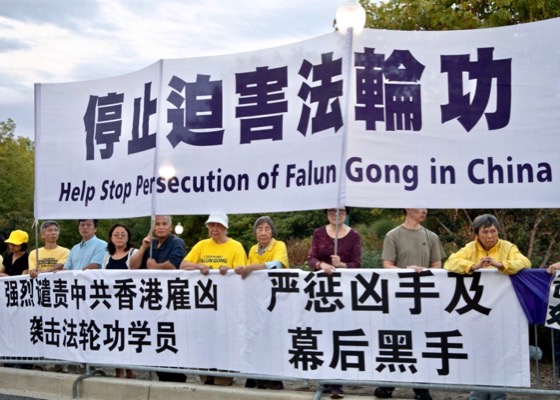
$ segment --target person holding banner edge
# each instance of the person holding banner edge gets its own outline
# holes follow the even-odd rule
[[[258,270],[265,270],[289,268],[288,254],[286,246],[284,242],[276,240],[277,232],[276,228],[272,220],[269,216],[261,216],[254,222],[253,233],[258,243],[251,247],[248,256],[248,266],[239,266],[235,268],[235,272],[245,279],[249,276],[251,272]],[[244,387],[253,388],[280,390],[284,388],[283,381],[251,379],[247,379]]]
[[[411,269],[416,272],[419,273],[428,268],[442,268],[441,260],[446,256],[439,238],[436,234],[422,226],[428,214],[427,209],[423,208],[407,208],[403,210],[405,219],[403,223],[390,231],[385,235],[382,252],[383,268],[390,269],[400,268],[405,269]],[[374,390],[374,395],[379,398],[391,398],[395,387],[379,387]],[[419,400],[433,400],[428,389],[424,389],[414,388],[415,398]]]
[[[186,270],[198,270],[204,275],[208,275],[210,269],[218,269],[221,275],[226,275],[229,270],[238,267],[245,267],[247,263],[247,257],[244,249],[241,243],[227,236],[228,222],[228,217],[224,212],[217,211],[210,214],[205,224],[208,230],[209,239],[204,239],[196,243],[181,263],[180,268]]]
[[[51,220],[47,220],[42,223],[40,228],[41,236],[44,242],[44,246],[36,250],[31,251],[29,257],[29,262],[30,268],[27,272],[32,279],[36,278],[41,273],[62,270],[71,250],[58,245],[58,241],[60,233],[60,228],[58,222]]]
[[[205,224],[208,230],[209,239],[204,239],[195,244],[181,263],[180,268],[188,271],[198,270],[205,276],[209,274],[210,269],[218,269],[220,274],[224,276],[227,275],[228,271],[237,267],[244,267],[247,263],[246,253],[241,243],[227,236],[228,222],[228,216],[224,213],[220,211],[215,211],[210,214]],[[225,376],[218,376],[200,375],[199,377],[202,383],[209,385],[230,386],[233,384],[233,378]]]
[[[171,234],[172,228],[172,220],[171,216],[165,215],[156,215],[154,221],[153,230],[144,238],[141,247],[131,256],[129,269],[148,269],[169,270],[178,269],[182,260],[186,253],[186,247],[183,240]]]
[[[330,275],[338,268],[361,268],[361,238],[358,232],[346,225],[345,221],[350,213],[349,207],[337,209],[329,209],[325,210],[328,222],[328,224],[315,230],[312,238],[310,252],[308,258],[308,265],[315,271],[323,271]],[[335,253],[335,240],[336,242],[336,252]]]
[[[328,222],[328,224],[315,230],[312,237],[311,246],[308,258],[308,264],[315,271],[322,271],[329,275],[333,274],[337,268],[361,268],[361,238],[358,232],[346,225],[345,221],[348,216],[350,211],[348,207],[342,208],[334,208],[325,210]],[[342,385],[325,385],[325,391],[330,392],[331,398],[336,399],[344,398],[344,394]]]
[[[109,239],[107,250],[102,263],[102,269],[129,269],[130,261],[132,257],[138,250],[134,248],[131,242],[131,232],[129,228],[123,224],[117,223],[110,228],[108,233]]]
[[[178,269],[182,259],[186,253],[186,246],[182,239],[172,235],[172,220],[171,216],[165,215],[156,215],[154,218],[153,227],[144,239],[140,248],[130,256],[129,269],[144,269],[167,270]],[[159,381],[174,382],[186,382],[186,375],[181,373],[168,372],[164,371],[156,371]]]
[[[499,239],[499,223],[496,217],[490,214],[483,214],[474,219],[472,225],[475,240],[468,243],[461,249],[455,253],[451,254],[443,267],[447,270],[462,274],[471,274],[480,269],[492,268],[498,270],[501,274],[512,275],[524,269],[531,267],[531,261],[520,252],[516,245],[505,240]],[[469,400],[505,400],[507,395],[503,392],[472,391],[469,396]]]
[[[245,279],[253,271],[257,270],[274,269],[289,268],[288,254],[286,246],[284,242],[276,240],[277,232],[276,228],[271,218],[267,216],[261,216],[256,220],[253,228],[253,232],[258,243],[252,246],[248,254],[248,259],[247,266],[239,266],[235,268],[235,272],[240,275]]]
[[[100,268],[105,252],[108,243],[96,237],[99,220],[97,219],[79,219],[79,231],[82,241],[74,246],[72,248],[65,264],[64,265],[64,270],[84,270]]]
[[[107,242],[96,237],[99,219],[79,219],[78,222],[79,233],[82,238],[81,242],[73,246],[64,265],[64,270],[87,270],[100,268],[106,250]],[[61,372],[67,371],[80,374],[84,372],[83,366],[70,364],[71,365],[59,367]]]
[[[441,260],[445,257],[445,253],[441,244],[439,237],[433,232],[425,228],[422,224],[427,218],[428,211],[424,208],[408,208],[403,210],[405,219],[403,223],[390,231],[385,235],[382,252],[383,268],[389,269],[398,268],[405,268],[420,272],[428,268],[442,268],[442,264]]]
[[[134,248],[131,242],[132,235],[131,232],[127,226],[119,223],[117,223],[110,228],[108,234],[108,241],[107,252],[103,260],[102,269],[114,270],[119,269],[129,269],[130,259],[134,253],[138,251],[138,250]],[[135,379],[136,375],[132,369],[115,368],[115,374],[117,378]]]
[[[555,274],[556,272],[556,271],[560,270],[560,262],[555,263],[551,264],[547,267],[547,272],[550,274]]]
[[[504,274],[511,275],[515,274],[523,269],[531,268],[531,261],[520,252],[516,245],[505,240],[499,239],[499,223],[495,216],[488,214],[484,214],[475,218],[473,222],[473,232],[475,236],[475,240],[468,243],[460,250],[452,254],[446,262],[444,268],[450,271],[462,274],[470,274],[479,269],[486,268],[493,268]]]

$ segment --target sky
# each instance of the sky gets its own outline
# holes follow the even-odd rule
[[[0,0],[0,121],[14,120],[16,127],[15,135],[34,138],[34,83],[57,83],[99,79],[125,74],[144,68],[161,59],[170,58],[185,58],[243,52],[285,45],[333,32],[333,21],[337,8],[344,0],[80,0]]]

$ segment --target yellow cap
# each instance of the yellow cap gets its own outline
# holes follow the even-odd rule
[[[16,245],[20,245],[28,242],[28,235],[25,231],[19,230],[15,230],[10,233],[10,234],[9,238],[4,241],[6,243],[10,243]]]

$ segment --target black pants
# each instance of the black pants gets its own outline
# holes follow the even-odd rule
[[[187,378],[185,374],[178,373],[164,372],[160,371],[156,372],[159,379],[159,381],[174,382],[186,382]]]
[[[416,395],[430,394],[428,389],[418,389],[414,388],[413,390]],[[382,387],[385,389],[391,392],[393,392],[395,389],[395,387]]]

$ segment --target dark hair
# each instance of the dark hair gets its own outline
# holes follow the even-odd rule
[[[127,242],[125,246],[125,250],[129,250],[130,248],[134,247],[131,242],[131,236],[132,238],[131,232],[128,227],[123,224],[117,223],[110,228],[108,233],[109,237],[107,249],[107,250],[111,256],[115,253],[116,249],[115,245],[113,244],[111,240],[113,232],[117,227],[122,227],[127,233],[128,239],[127,237]]]
[[[25,252],[26,250],[27,252],[28,247],[28,243],[22,243],[20,246],[20,250]]]
[[[473,231],[477,236],[479,231],[482,228],[487,228],[491,226],[495,226],[498,230],[499,232],[499,223],[496,217],[490,214],[484,214],[475,218],[472,224]]]
[[[274,239],[277,235],[277,231],[275,226],[272,220],[269,216],[261,216],[256,220],[254,225],[253,232],[255,234],[258,227],[259,226],[266,223],[270,226],[272,232],[272,236]]]
[[[91,219],[93,222],[95,228],[97,228],[99,223],[99,220],[97,219]],[[79,219],[78,222],[80,223],[88,220],[90,219]]]

